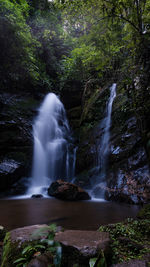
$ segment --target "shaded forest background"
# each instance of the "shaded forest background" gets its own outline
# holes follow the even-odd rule
[[[45,0],[33,1],[35,0],[0,0],[0,49],[1,53],[0,76],[0,86],[1,90],[13,89],[11,90],[36,91],[55,90],[60,92],[68,80],[78,80],[84,84],[91,78],[98,79],[102,85],[109,79],[115,78],[123,83],[130,85],[135,77],[140,76],[144,84],[143,88],[147,88],[150,72],[150,18],[149,14],[150,10],[150,1],[140,0],[141,1],[122,0],[102,1],[104,0],[86,1],[57,1],[49,2]]]

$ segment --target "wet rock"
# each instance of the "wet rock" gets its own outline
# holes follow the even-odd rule
[[[62,94],[61,98],[63,103],[64,103],[65,108],[70,109],[81,105],[82,93],[83,89],[82,88],[82,83],[79,81],[74,80],[70,81],[67,81],[67,82],[62,89]]]
[[[89,260],[90,258],[98,256],[98,255],[101,250],[104,251],[104,254],[107,255],[109,248],[110,241],[109,234],[105,232],[87,231],[71,230],[67,230],[67,231],[60,233],[56,234],[55,239],[57,241],[62,245],[62,267],[71,267],[75,265],[76,264],[80,266],[85,267],[89,266]]]
[[[18,162],[13,159],[4,159],[0,164],[0,191],[2,192],[15,183],[18,179],[19,178],[24,174],[25,169],[22,163]]]
[[[107,200],[112,200],[129,203],[134,204],[136,204],[149,203],[150,199],[150,185],[149,172],[149,168],[148,166],[144,166],[144,167],[136,169],[132,171],[126,170],[120,170],[116,172],[112,172],[109,177],[109,179],[107,185],[107,191],[105,195]]]
[[[43,195],[41,194],[34,194],[33,193],[32,198],[43,198]]]
[[[44,254],[37,256],[34,260],[33,258],[27,266],[28,267],[45,267],[54,266],[53,257],[50,252],[46,252],[48,253],[42,253]]]
[[[76,185],[73,184],[68,182],[65,182],[61,180],[57,180],[57,181],[52,183],[48,189],[48,194],[57,198],[64,200],[76,201],[77,200],[89,200],[90,198],[89,194],[84,190]]]
[[[132,108],[133,100],[127,92],[126,88],[122,88],[118,85],[116,97],[113,104],[112,115],[112,120],[110,132],[110,151],[106,176],[106,196],[108,200],[112,200],[138,204],[147,203],[150,199],[150,172],[148,159],[149,151],[149,122],[148,116],[144,117],[144,112],[141,113],[143,107],[140,107],[140,111],[136,110],[136,115]],[[77,152],[77,174],[80,181],[80,173],[87,171],[87,180],[91,187],[97,185],[97,179],[95,174],[90,175],[90,170],[94,168],[97,164],[99,155],[99,144],[104,130],[101,123],[104,118],[106,105],[109,95],[109,90],[104,88],[98,92],[96,84],[94,81],[90,81],[86,86],[83,96],[83,109],[80,126],[80,140]],[[97,186],[95,190],[95,194],[99,195],[103,189]],[[84,180],[84,184],[86,184],[86,177]]]
[[[148,164],[148,161],[144,147],[143,147],[141,134],[137,125],[137,119],[130,114],[128,119],[124,118],[125,124],[120,130],[116,126],[115,121],[112,128],[111,147],[111,152],[109,160],[110,167],[107,174],[107,185],[108,189],[106,193],[106,199],[111,200],[136,204],[148,203],[150,199],[150,172]]]
[[[32,156],[32,122],[34,117],[36,113],[37,101],[28,93],[23,94],[19,92],[18,94],[13,92],[0,92],[0,131],[1,135],[0,142],[0,191],[10,190],[10,187],[18,181],[23,177],[28,177],[31,168]]]
[[[49,231],[49,229],[47,225],[45,224],[41,225],[36,225],[28,226],[20,228],[15,229],[11,231],[10,232],[11,242],[19,242],[19,246],[20,245],[25,242],[28,241],[30,241],[32,239],[37,240],[45,237]],[[40,228],[43,235],[44,236],[40,235],[40,237],[38,234],[33,236],[33,232],[34,233],[39,230],[40,230]]]

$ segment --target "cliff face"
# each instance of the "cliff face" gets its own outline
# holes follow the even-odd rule
[[[36,113],[35,111],[37,106],[38,101],[28,94],[16,94],[8,92],[6,93],[0,93],[0,156],[0,192],[3,192],[9,189],[9,193],[20,193],[24,192],[24,187],[22,184],[15,186],[15,183],[19,180],[24,177],[28,177],[31,171],[32,153],[32,124],[33,118]]]
[[[124,96],[118,95],[114,104],[114,108],[112,116],[112,121],[111,138],[110,143],[111,151],[109,159],[109,168],[107,178],[107,184],[108,188],[106,194],[106,198],[110,200],[119,200],[131,203],[144,203],[150,201],[150,182],[149,163],[147,146],[146,133],[148,130],[143,123],[146,118],[140,116],[140,113],[136,114],[132,108],[129,98],[124,99]],[[121,97],[123,101],[122,104]]]
[[[87,85],[83,97],[82,106],[82,112],[80,120],[79,143],[77,154],[77,177],[76,182],[85,187],[90,188],[97,184],[94,191],[95,196],[99,197],[102,191],[105,193],[105,198],[109,200],[123,201],[130,203],[147,203],[150,199],[150,184],[149,161],[149,149],[150,135],[148,110],[150,106],[150,97],[148,92],[145,101],[145,106],[134,107],[135,103],[133,100],[131,88],[117,87],[117,96],[113,104],[111,132],[110,139],[110,148],[109,163],[107,169],[106,185],[98,184],[99,171],[97,167],[98,149],[98,144],[104,131],[101,125],[109,95],[109,85],[104,88],[100,88],[97,81],[91,80]],[[134,90],[139,90],[139,86],[138,88],[134,88]]]

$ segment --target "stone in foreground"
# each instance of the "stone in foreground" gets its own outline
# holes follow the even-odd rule
[[[55,197],[59,199],[66,200],[74,201],[79,200],[87,200],[91,199],[89,195],[86,191],[74,184],[60,180],[56,180],[58,181],[52,183],[50,187],[48,189],[48,194],[51,196]]]
[[[4,241],[3,253],[1,267],[10,267],[14,266],[13,263],[18,257],[18,255],[21,255],[22,248],[24,244],[27,245],[33,240],[37,240],[46,237],[48,232],[49,232],[49,228],[48,225],[44,225],[46,224],[42,225],[37,225],[27,226],[22,228],[18,228],[11,231],[6,234]],[[39,232],[37,231],[42,231],[42,235],[39,236],[38,234],[32,235],[36,232],[34,231]]]
[[[65,232],[61,232],[56,234],[55,239],[57,241],[62,245],[62,267],[71,267],[75,264],[79,265],[80,266],[85,267],[89,266],[89,260],[94,257],[97,257],[101,250],[102,250],[106,256],[109,252],[109,246],[110,242],[109,233],[103,232],[90,231],[70,230],[66,230]]]

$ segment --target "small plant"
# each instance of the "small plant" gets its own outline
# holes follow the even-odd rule
[[[89,266],[92,267],[107,267],[105,256],[103,251],[101,249],[100,252],[97,258],[91,258],[89,262]]]
[[[14,260],[14,264],[17,264],[16,267],[21,267],[21,266],[25,267],[28,262],[32,259],[33,255],[38,252],[40,256],[42,254],[40,253],[46,249],[46,247],[45,246],[38,244],[36,245],[29,245],[23,249],[22,254],[21,252],[21,257],[15,261]]]
[[[55,224],[52,224],[52,225],[45,227],[43,227],[37,230],[32,234],[31,239],[31,243],[24,248],[21,253],[21,256],[17,259],[14,262],[15,266],[18,267],[26,267],[29,262],[35,257],[37,257],[41,255],[42,253],[46,252],[50,252],[53,257],[54,266],[58,267],[60,266],[61,256],[61,247],[59,243],[55,241],[54,240],[55,234],[57,230],[57,228]],[[34,240],[38,238],[39,239],[40,237],[40,240]]]

